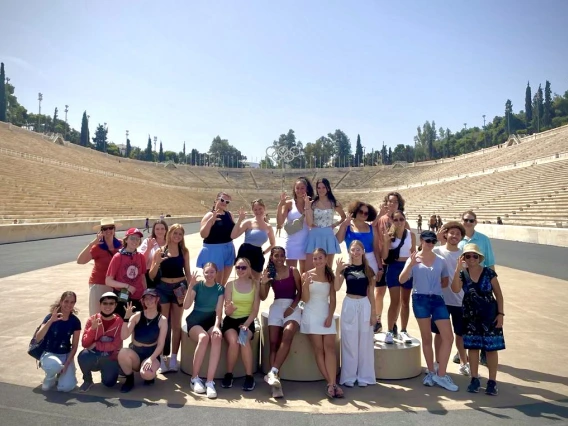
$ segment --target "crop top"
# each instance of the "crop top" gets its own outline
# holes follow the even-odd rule
[[[259,229],[247,229],[245,232],[245,236],[244,243],[253,245],[257,247],[261,247],[268,239],[268,234],[266,231]]]
[[[140,343],[149,345],[153,344],[157,344],[160,331],[159,326],[159,322],[161,315],[159,312],[156,317],[150,320],[145,317],[144,311],[141,311],[139,320],[134,328],[133,339]]]
[[[233,283],[232,292],[232,298],[233,306],[237,309],[228,317],[235,318],[240,318],[247,317],[251,314],[254,301],[255,298],[254,285],[249,292],[245,293],[240,293],[237,289],[235,283]]]
[[[184,271],[184,257],[180,249],[179,255],[174,257],[165,257],[160,265],[161,276],[165,278],[180,278],[185,276]],[[164,254],[167,254],[168,250],[166,247]]]
[[[218,218],[211,227],[209,235],[204,239],[204,243],[209,244],[222,244],[227,243],[232,241],[231,234],[234,226],[234,222],[231,216],[228,212],[224,212],[226,213],[218,216]]]
[[[313,208],[314,227],[324,228],[329,227],[333,224],[333,220],[335,211],[334,209],[325,209]]]
[[[373,244],[373,230],[371,226],[369,227],[371,231],[362,233],[353,231],[351,230],[351,226],[348,226],[346,230],[345,237],[345,242],[348,251],[351,244],[353,240],[359,240],[363,245],[366,253],[373,253],[374,249]]]
[[[274,280],[272,284],[273,289],[275,294],[275,299],[295,299],[296,295],[296,287],[295,280],[292,267],[289,267],[289,275],[287,278],[280,280]]]
[[[412,239],[410,233],[410,231],[406,230],[405,231],[407,234],[406,238],[403,245],[402,245],[400,249],[399,258],[409,258],[411,254],[410,255],[410,251],[412,243]],[[394,242],[391,242],[390,249],[396,249],[400,243],[401,239],[400,238],[396,238]]]
[[[365,273],[364,265],[349,265],[344,269],[343,274],[345,278],[347,288],[346,293],[350,295],[363,296],[367,296],[369,281]]]

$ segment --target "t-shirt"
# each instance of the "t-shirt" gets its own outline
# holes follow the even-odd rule
[[[433,264],[429,267],[421,263],[416,264],[411,270],[411,276],[413,279],[413,293],[418,294],[427,294],[442,295],[441,278],[450,276],[446,263],[443,258],[438,255],[437,254]],[[411,258],[406,260],[406,265],[411,262]]]
[[[352,295],[363,296],[367,296],[369,281],[365,273],[364,265],[349,265],[344,269],[343,274],[345,278],[347,288],[346,293]]]
[[[444,259],[450,275],[450,280],[454,278],[452,275],[455,271],[458,261],[459,257],[462,255],[462,250],[452,251],[447,250],[445,246],[438,246],[433,249],[434,254],[435,253]],[[464,292],[462,288],[459,293],[454,293],[451,289],[451,284],[447,287],[442,289],[442,292],[445,303],[450,306],[462,306]]]
[[[144,257],[141,253],[135,252],[130,255],[128,254],[123,254],[119,252],[113,256],[106,275],[111,277],[116,281],[127,284],[134,287],[136,290],[129,296],[134,300],[139,300],[142,296],[145,289],[145,284],[146,262]]]
[[[207,286],[204,281],[197,282],[193,288],[196,294],[194,302],[194,310],[202,312],[215,312],[219,296],[224,294],[225,288],[218,283],[216,283],[210,287]]]
[[[62,320],[57,321],[51,324],[44,338],[45,344],[45,351],[57,354],[67,354],[71,351],[72,343],[72,338],[75,331],[81,331],[81,323],[77,316],[72,313],[66,321]],[[43,324],[47,323],[50,319],[52,315],[48,314],[44,319],[42,323]]]
[[[91,273],[89,280],[89,284],[100,284],[104,285],[107,272],[110,263],[113,256],[116,252],[115,249],[111,250],[112,254],[107,250],[103,249],[99,243],[91,248],[89,252],[91,256],[94,261],[94,266]]]
[[[490,240],[487,236],[479,232],[475,231],[471,238],[466,236],[458,245],[461,251],[466,244],[473,243],[477,244],[480,250],[484,255],[484,261],[479,265],[484,266],[491,267],[495,265],[495,259]]]

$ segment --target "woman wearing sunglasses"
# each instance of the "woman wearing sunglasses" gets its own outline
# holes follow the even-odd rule
[[[106,274],[112,258],[122,246],[122,242],[115,237],[115,228],[121,224],[116,224],[112,218],[102,218],[100,224],[93,228],[97,233],[96,237],[82,250],[77,259],[77,264],[87,264],[89,261],[94,260],[94,265],[89,280],[89,315],[91,316],[99,312],[99,300],[101,295],[114,289],[105,284]]]
[[[235,251],[233,242],[231,236],[232,231],[235,224],[231,214],[227,209],[231,201],[231,196],[224,192],[219,192],[217,196],[212,210],[205,215],[201,221],[200,235],[204,239],[202,248],[197,259],[197,266],[202,269],[206,263],[214,263],[218,269],[216,281],[224,286],[228,280],[232,270],[235,258]]]
[[[423,381],[425,386],[432,386],[436,384],[450,391],[458,391],[458,386],[454,384],[451,378],[446,372],[447,367],[453,342],[453,333],[451,327],[449,314],[442,295],[442,289],[448,286],[450,273],[443,258],[434,253],[433,249],[437,241],[436,234],[431,231],[423,231],[420,236],[420,240],[422,248],[421,252],[414,252],[407,261],[399,278],[401,283],[406,282],[413,277],[413,292],[412,297],[414,314],[418,323],[421,336],[423,353],[429,370]],[[440,333],[441,342],[439,350],[439,362],[437,372],[434,366],[434,356],[431,326],[433,320]]]
[[[382,255],[383,260],[386,265],[386,284],[388,288],[391,301],[389,306],[387,320],[388,331],[385,338],[385,343],[392,344],[398,336],[405,342],[411,342],[411,338],[407,331],[410,312],[410,297],[413,283],[411,279],[403,281],[399,279],[400,274],[405,266],[405,263],[416,250],[416,239],[415,234],[408,229],[405,214],[401,211],[395,211],[391,217],[392,225],[388,231],[383,234]],[[401,328],[400,335],[398,335],[396,323],[400,313],[401,319]]]
[[[478,368],[480,360],[480,350],[485,350],[489,375],[485,393],[489,395],[498,395],[496,379],[498,364],[498,351],[505,349],[503,331],[504,307],[503,295],[495,271],[488,267],[481,266],[484,257],[479,247],[471,243],[464,246],[463,253],[456,267],[451,287],[453,292],[458,293],[463,289],[464,293],[463,302],[463,320],[464,332],[463,336],[464,348],[468,349],[471,375],[471,381],[467,391],[474,393],[479,392],[480,384]]]

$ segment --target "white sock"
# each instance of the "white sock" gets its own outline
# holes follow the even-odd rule
[[[280,370],[275,367],[272,367],[271,370],[271,372],[275,373],[273,374],[278,374],[279,371]]]

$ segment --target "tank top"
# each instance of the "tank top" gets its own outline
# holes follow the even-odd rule
[[[275,299],[294,299],[296,296],[296,288],[294,276],[292,268],[290,266],[289,271],[289,275],[287,278],[280,280],[274,280],[272,285],[275,295]]]
[[[175,257],[165,257],[160,265],[160,268],[162,277],[167,278],[179,278],[185,276],[184,271],[184,259],[181,249],[179,255]],[[168,249],[166,248],[164,253],[168,253]]]
[[[365,274],[364,265],[348,265],[343,272],[343,274],[346,280],[346,284],[347,288],[346,293],[352,295],[363,296],[367,296],[369,281]]]
[[[406,230],[404,231],[407,232],[407,235],[403,245],[402,245],[400,249],[399,258],[410,257],[410,251],[412,243],[412,239],[410,233],[410,231]],[[394,242],[391,242],[391,244],[390,248],[393,249],[397,248],[400,243],[401,239],[400,238],[396,238]]]
[[[216,220],[212,226],[209,235],[204,239],[204,243],[209,244],[222,244],[227,243],[232,241],[231,237],[231,233],[234,226],[234,222],[228,212],[224,214],[219,216],[220,220]]]
[[[314,213],[314,227],[324,228],[329,227],[333,224],[334,209],[324,209],[314,208],[313,215]]]
[[[253,245],[258,247],[262,247],[262,246],[268,239],[268,234],[266,231],[259,229],[247,229],[245,232],[245,236],[244,243]]]
[[[353,240],[358,240],[364,245],[365,253],[371,253],[374,251],[373,242],[373,230],[371,226],[369,227],[371,231],[363,233],[357,232],[351,230],[351,226],[348,226],[346,230],[345,239],[346,246],[348,251]]]
[[[233,314],[228,317],[235,318],[239,318],[248,317],[252,311],[255,295],[254,291],[254,287],[247,293],[240,293],[237,289],[235,283],[233,283],[232,296],[232,301],[235,308],[237,308]]]
[[[159,314],[154,318],[150,320],[145,317],[144,311],[141,311],[140,318],[138,322],[134,328],[133,339],[140,343],[145,344],[157,344],[158,339],[160,330],[159,329],[159,320],[162,314]]]

